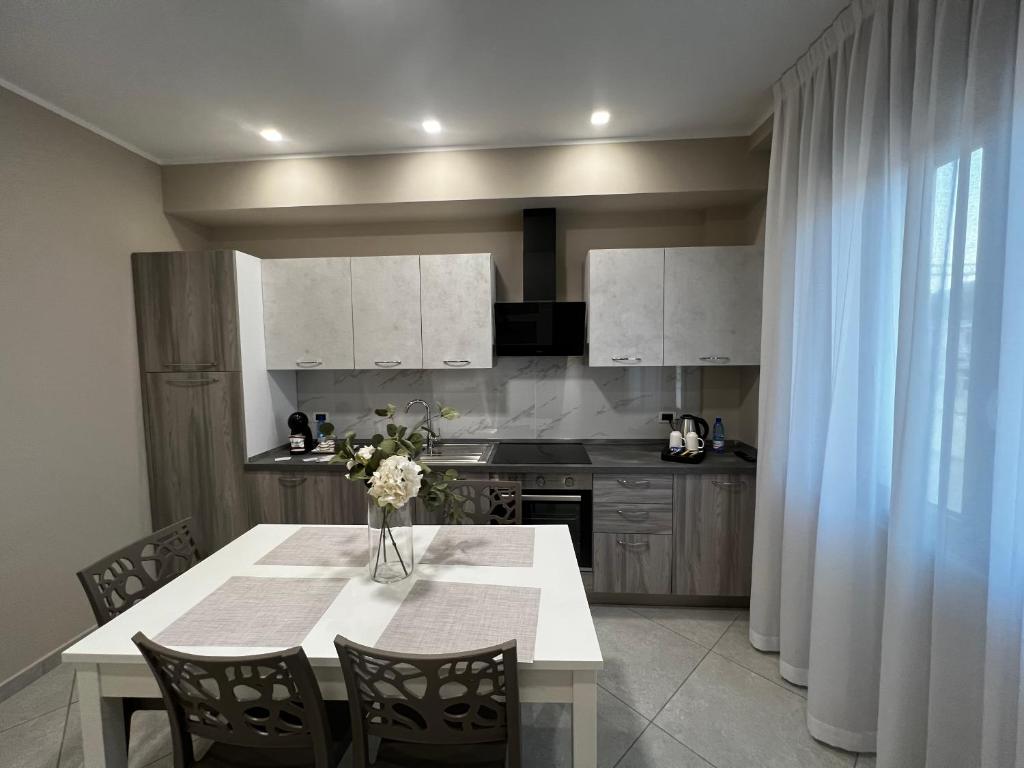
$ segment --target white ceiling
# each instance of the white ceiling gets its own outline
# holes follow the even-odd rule
[[[354,154],[448,146],[514,146],[622,138],[682,138],[748,134],[768,112],[770,87],[849,0],[134,0],[0,0],[0,78],[8,85],[161,162],[210,161],[285,154]],[[589,115],[596,107],[609,109],[613,119],[603,129],[590,126]],[[428,137],[419,126],[425,117],[435,117],[445,125],[442,134]],[[258,136],[259,129],[276,126],[287,140],[273,145]]]

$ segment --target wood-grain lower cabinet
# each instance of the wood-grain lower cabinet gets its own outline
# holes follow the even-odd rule
[[[671,590],[672,568],[672,535],[661,534],[595,533],[593,537],[593,588],[595,592],[649,594],[669,594]]]
[[[219,371],[184,373],[143,373],[144,408],[153,528],[159,528],[191,516],[193,531],[201,552],[206,556],[246,531],[249,526],[243,482],[244,430],[240,373]]]
[[[262,523],[318,524],[366,524],[366,494],[339,471],[268,471],[250,470],[246,475],[249,503],[250,524],[254,525]]]
[[[674,516],[675,564],[673,592],[680,595],[709,596],[750,596],[754,517],[755,476],[751,474],[698,474],[676,475],[674,489]]]

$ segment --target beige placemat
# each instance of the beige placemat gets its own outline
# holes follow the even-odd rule
[[[368,562],[368,536],[366,527],[353,528],[345,527],[302,527],[258,561],[257,565],[314,566],[338,567],[349,566],[365,566]]]
[[[519,660],[528,662],[533,660],[541,590],[539,588],[420,580],[412,588],[376,643],[377,648],[402,653],[439,654],[472,650],[499,644],[514,638],[517,642]]]
[[[516,567],[532,567],[534,556],[534,529],[508,525],[493,525],[484,526],[458,525],[442,527],[438,532],[420,560],[422,564]]]
[[[286,647],[301,644],[347,582],[347,579],[311,579],[295,578],[231,577],[226,582],[166,628],[155,638],[157,642],[171,646]]]

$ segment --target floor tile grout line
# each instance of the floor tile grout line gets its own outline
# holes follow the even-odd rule
[[[718,765],[692,747],[663,728],[652,722],[651,726],[656,728],[668,737],[694,754],[713,768],[718,768]]]
[[[675,690],[668,698],[651,720],[651,724],[656,725],[656,720],[671,701],[708,656],[712,653],[712,649],[707,649],[706,653],[701,658]],[[715,768],[715,764],[695,749],[681,740],[677,738],[675,740],[696,754]],[[737,615],[725,630],[728,631],[739,617]],[[660,730],[666,730],[659,727]]]
[[[769,682],[787,692],[801,698],[806,702],[807,697],[778,682],[778,681],[768,677],[742,663],[741,661],[732,657],[711,649],[711,652],[717,656],[736,665],[749,672]]]
[[[66,739],[71,708],[74,698],[75,684],[77,676],[77,671],[74,671],[71,683],[69,687],[67,704],[65,708],[65,712],[60,745],[57,756],[57,760],[55,768],[59,768],[62,761],[64,747]]]
[[[653,724],[653,722],[648,722],[639,734],[633,740],[622,754],[613,765],[612,768],[616,768],[629,753],[635,745]]]
[[[20,727],[33,722],[41,718],[65,708],[66,705],[61,705],[32,716],[15,724],[0,729],[0,734],[3,734]]]
[[[643,719],[648,722],[653,722],[650,718],[625,701],[599,682],[595,684],[604,691],[626,707],[632,712]]]
[[[730,620],[725,629],[722,633],[711,646],[707,646],[693,638],[682,633],[672,627],[665,624],[650,616],[646,616],[631,606],[625,606],[638,616],[650,621],[699,646],[711,650],[719,643],[729,629],[738,619],[742,611],[738,610],[734,611],[735,614]],[[646,606],[649,607],[676,607],[685,608],[694,606]],[[732,610],[730,609],[720,609],[723,610]]]

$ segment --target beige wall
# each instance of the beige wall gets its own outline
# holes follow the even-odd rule
[[[0,88],[0,396],[3,406],[5,436],[0,451],[0,677],[3,681],[88,627],[93,619],[73,571],[150,530],[129,254],[134,250],[172,249],[200,245],[197,235],[169,222],[162,211],[159,167],[7,91]]]
[[[302,158],[213,164],[169,166],[164,169],[165,210],[199,216],[256,209],[269,214],[277,210],[304,207],[392,204],[608,195],[649,195],[708,193],[767,189],[768,153],[750,152],[747,138],[710,139],[611,143],[506,149],[445,151],[357,157]]]

